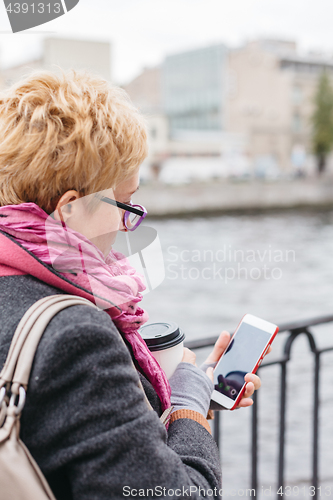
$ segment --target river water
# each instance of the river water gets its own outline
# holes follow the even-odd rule
[[[294,212],[269,214],[208,217],[162,220],[148,220],[146,224],[157,230],[163,251],[165,268],[165,278],[162,284],[143,298],[143,305],[150,313],[150,321],[175,320],[186,333],[187,340],[215,335],[223,329],[234,330],[242,316],[248,312],[279,324],[291,320],[305,319],[333,313],[333,211],[319,212]],[[284,491],[294,497],[307,498],[311,496],[311,436],[313,361],[305,338],[298,338],[292,348],[292,359],[288,367],[287,421],[286,448],[286,485],[295,489]],[[256,495],[263,498],[276,496],[280,381],[278,365],[261,369],[262,388],[259,393],[259,490]],[[231,496],[234,488],[237,496],[250,496],[245,490],[250,487],[250,440],[251,408],[232,412],[223,412],[222,439],[222,460],[224,497]],[[321,371],[320,442],[320,496],[333,499],[333,399],[332,380],[333,352],[323,355]],[[333,346],[333,324],[313,329],[319,347]],[[275,341],[273,351],[269,356],[271,360],[279,358],[286,336],[282,333]],[[205,353],[199,352],[198,360],[204,359]]]

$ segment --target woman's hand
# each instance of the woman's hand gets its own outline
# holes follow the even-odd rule
[[[183,354],[182,362],[184,362],[192,364],[197,367],[196,362],[196,354],[188,348],[184,347]]]
[[[230,335],[227,331],[223,331],[220,335],[214,346],[213,350],[204,363],[204,365],[210,365],[205,371],[209,378],[213,381],[213,367],[219,360],[222,355],[225,351],[230,341]],[[261,379],[256,375],[251,373],[247,373],[244,378],[246,382],[245,392],[244,393],[237,408],[247,407],[252,405],[254,401],[250,398],[253,395],[254,391],[259,389],[261,385]],[[187,349],[188,353],[186,353],[187,358],[190,359],[190,353],[194,356],[194,362],[191,364],[195,364],[195,355],[191,351]],[[271,352],[271,345],[267,353]],[[185,358],[185,352],[184,355]]]

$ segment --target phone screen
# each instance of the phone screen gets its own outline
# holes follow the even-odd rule
[[[248,373],[252,371],[264,349],[271,337],[271,334],[247,323],[242,322],[227,350],[214,370],[214,389],[224,395],[235,401],[244,384],[244,376]]]

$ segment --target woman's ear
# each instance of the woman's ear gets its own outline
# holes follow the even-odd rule
[[[60,198],[55,209],[54,214],[54,218],[57,220],[62,220],[64,223],[72,215],[73,207],[71,203],[72,202],[80,198],[80,196],[78,192],[74,190],[69,190]]]

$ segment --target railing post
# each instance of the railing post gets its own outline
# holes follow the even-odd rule
[[[214,422],[213,426],[214,432],[213,432],[215,440],[220,452],[220,457],[221,455],[220,436],[220,415],[221,411],[214,411]]]
[[[252,471],[251,476],[251,488],[255,490],[257,495],[258,479],[258,394],[256,390],[253,395],[252,418],[252,458],[251,467]]]
[[[316,352],[315,355],[315,363],[314,386],[314,397],[313,420],[313,454],[312,469],[313,475],[312,480],[312,484],[314,487],[314,499],[317,495],[318,481],[318,437],[319,431],[318,427],[319,421],[319,381],[320,359],[320,353]]]
[[[281,361],[281,374],[280,413],[280,421],[279,444],[279,455],[278,478],[278,489],[282,487],[282,493],[284,486],[284,462],[285,440],[285,427],[286,405],[286,391],[287,387],[286,380],[286,372],[287,370],[286,361]],[[282,497],[278,495],[279,500]]]

